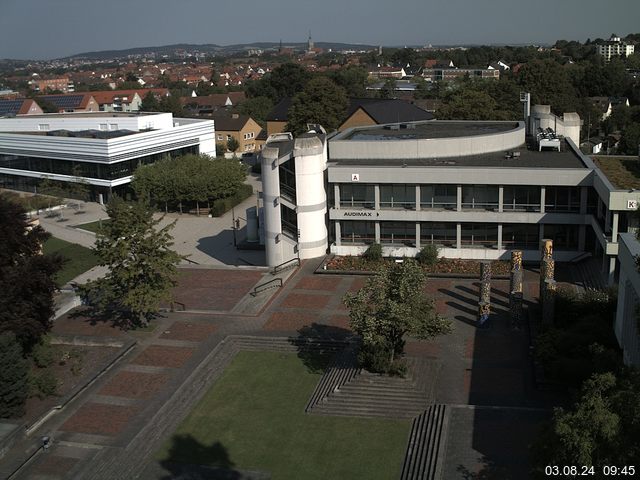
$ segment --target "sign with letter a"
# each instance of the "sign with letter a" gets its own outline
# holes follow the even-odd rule
[[[354,172],[351,176],[351,180],[354,182],[358,182],[359,180],[359,174],[355,173]]]

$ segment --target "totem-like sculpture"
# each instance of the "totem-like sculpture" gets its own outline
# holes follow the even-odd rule
[[[553,323],[555,311],[555,299],[556,283],[554,279],[555,267],[555,263],[552,257],[553,253],[553,241],[549,239],[543,239],[541,242],[541,251],[542,255],[540,267],[540,294],[539,296],[541,304],[543,325],[549,325]]]
[[[513,250],[511,253],[511,268],[510,285],[509,306],[511,325],[511,329],[520,329],[522,324],[523,300],[523,274],[524,274],[522,266],[522,251],[518,250]]]
[[[491,278],[491,263],[488,261],[483,261],[480,265],[481,269],[480,274],[480,278],[479,309],[479,325],[482,326],[488,320],[490,313]]]

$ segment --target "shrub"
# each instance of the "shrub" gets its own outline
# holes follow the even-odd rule
[[[429,266],[434,266],[438,261],[439,251],[438,246],[431,244],[425,246],[420,250],[416,256],[416,260],[422,265]]]
[[[56,394],[58,386],[58,381],[51,370],[46,369],[39,372],[32,372],[30,380],[31,386],[31,395],[43,399],[49,396]]]
[[[364,258],[370,261],[379,261],[383,259],[382,250],[382,246],[378,243],[374,243],[367,249],[363,255]]]
[[[54,353],[51,347],[49,339],[47,337],[43,337],[40,343],[35,345],[32,351],[31,356],[35,364],[39,368],[45,368],[53,364],[54,360]]]
[[[22,348],[13,333],[5,333],[0,336],[0,418],[21,417],[24,413],[24,404],[26,400],[28,392],[28,365],[22,354]]]
[[[249,197],[253,194],[253,186],[246,184],[242,184],[235,194],[228,197],[218,199],[214,201],[210,210],[211,215],[215,217],[219,217]]]

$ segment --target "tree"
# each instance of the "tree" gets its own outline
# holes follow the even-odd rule
[[[7,200],[4,196],[0,195],[0,268],[0,333],[10,332],[14,334],[25,352],[29,351],[51,327],[51,321],[54,311],[53,294],[57,288],[53,277],[63,264],[60,256],[41,256],[41,246],[50,236],[39,226],[29,225],[23,208]]]
[[[438,108],[437,115],[438,119],[449,120],[498,120],[496,111],[498,106],[496,102],[485,92],[474,90],[465,90],[460,93],[457,93],[450,96],[448,101]]]
[[[427,339],[453,331],[451,322],[443,318],[435,312],[433,301],[426,298],[424,292],[426,276],[421,267],[413,259],[406,259],[401,263],[387,263],[373,276],[368,279],[364,287],[359,292],[345,295],[344,302],[350,311],[350,326],[358,334],[362,336],[363,342],[358,360],[368,369],[380,372],[392,372],[401,369],[401,363],[396,359],[404,352],[404,336],[408,334],[419,339]]]
[[[227,144],[227,149],[235,154],[235,152],[239,149],[240,145],[237,139],[232,136],[228,139]]]
[[[241,103],[238,107],[239,113],[250,116],[255,121],[260,124],[264,128],[267,116],[273,107],[273,103],[269,97],[261,96],[260,97],[250,98]]]
[[[619,143],[618,149],[618,153],[629,155],[638,155],[640,152],[640,123],[630,123],[622,132],[622,136]]]
[[[183,115],[183,108],[180,99],[179,95],[163,96],[159,103],[159,111],[164,112],[172,113],[174,117],[179,117]]]
[[[343,87],[347,93],[348,97],[365,97],[367,93],[366,88],[368,76],[367,70],[363,66],[350,65],[334,72],[331,76],[332,80],[339,86]]]
[[[393,78],[389,78],[385,80],[383,86],[379,92],[379,97],[385,99],[394,98],[396,92],[397,86],[397,81]]]
[[[100,265],[108,267],[109,271],[105,276],[81,287],[81,293],[89,302],[101,310],[120,314],[125,326],[146,325],[157,312],[163,300],[169,300],[172,287],[176,286],[177,264],[184,258],[171,249],[173,244],[170,232],[176,222],[159,229],[160,219],[154,219],[152,211],[146,201],[128,202],[114,196],[107,206],[110,222],[104,224],[97,237],[94,251],[100,260]]]
[[[13,333],[5,332],[0,335],[0,418],[14,418],[24,416],[24,406],[28,393],[28,362],[24,359],[21,346]]]
[[[328,132],[337,129],[344,119],[347,110],[348,102],[345,90],[326,77],[319,77],[312,80],[305,86],[304,90],[295,96],[288,113],[288,123],[286,129],[297,135],[306,131],[307,124],[321,124]]]
[[[144,97],[140,105],[140,111],[147,112],[155,112],[159,111],[160,107],[159,103],[156,96],[153,92],[149,91]]]

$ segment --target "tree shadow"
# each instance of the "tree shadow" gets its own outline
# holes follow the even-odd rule
[[[235,469],[235,465],[230,458],[226,447],[218,441],[209,446],[201,443],[190,435],[174,435],[172,439],[172,443],[167,458],[159,462],[162,469],[161,474],[156,477],[162,480],[214,480],[262,480],[270,477],[266,474],[258,472],[242,472]]]
[[[349,343],[354,343],[356,340],[356,335],[351,331],[344,328],[329,325],[319,324],[314,322],[309,326],[305,326],[298,330],[298,336],[288,338],[291,343],[297,347],[297,355],[303,362],[309,372],[316,373],[322,373],[330,365],[333,358],[347,347]]]
[[[519,478],[512,475],[507,468],[498,466],[494,463],[483,458],[483,461],[486,462],[479,471],[475,472],[471,471],[463,465],[458,465],[456,469],[463,480],[509,480]]]
[[[130,331],[146,327],[146,325],[139,324],[132,320],[131,316],[122,311],[114,309],[103,309],[88,305],[75,309],[66,316],[70,319],[78,319],[92,326],[103,324],[105,325],[110,323],[112,327],[125,331]],[[164,317],[162,314],[158,313],[147,319],[149,323],[155,319]]]

